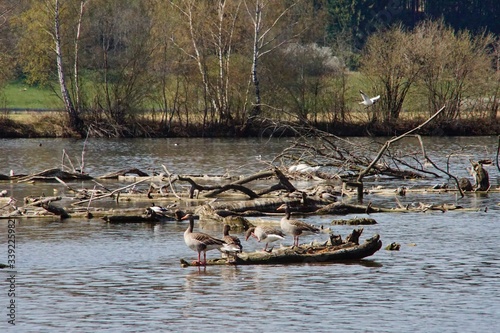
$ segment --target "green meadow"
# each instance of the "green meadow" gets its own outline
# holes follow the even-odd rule
[[[64,107],[62,102],[57,94],[52,89],[36,86],[31,86],[21,82],[10,82],[0,90],[0,108],[13,109],[63,109]]]

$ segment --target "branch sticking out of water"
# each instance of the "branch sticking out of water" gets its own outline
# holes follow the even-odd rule
[[[361,185],[358,186],[358,200],[362,200],[362,193],[363,189],[362,182],[363,177],[368,173],[379,160],[383,156],[384,152],[388,149],[391,144],[396,142],[416,131],[421,128],[427,124],[439,115],[445,108],[445,106],[441,107],[437,112],[424,122],[418,126],[397,137],[391,139],[385,142],[375,158],[373,160],[364,170],[360,172],[357,179],[357,183]]]

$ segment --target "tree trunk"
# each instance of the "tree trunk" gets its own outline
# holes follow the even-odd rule
[[[74,82],[75,90],[76,108],[77,112],[80,112],[81,101],[80,98],[79,73],[79,43],[81,31],[82,19],[85,5],[85,1],[82,0],[80,4],[80,10],[75,40],[74,55]]]
[[[261,24],[261,17],[262,7],[261,2],[257,1],[255,14],[254,29],[254,37],[252,69],[252,82],[254,86],[255,92],[255,104],[250,115],[249,120],[250,120],[260,115],[261,110],[261,103],[260,88],[257,68],[258,64],[259,52],[259,44],[258,46]]]
[[[63,65],[63,60],[61,44],[60,28],[59,15],[59,0],[56,0],[55,7],[55,17],[54,21],[55,29],[55,45],[57,64],[58,75],[62,98],[65,106],[65,109],[69,116],[70,128],[79,134],[83,137],[84,135],[83,127],[83,123],[78,112],[74,106],[66,85],[64,70]]]

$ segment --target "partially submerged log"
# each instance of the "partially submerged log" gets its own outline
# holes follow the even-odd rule
[[[377,224],[376,220],[371,218],[352,218],[354,219],[349,219],[333,220],[330,225],[370,225]]]
[[[42,203],[41,206],[43,208],[49,212],[57,216],[60,216],[61,219],[65,219],[70,217],[70,216],[65,210],[65,209],[55,206],[49,203]]]
[[[339,215],[346,214],[360,214],[383,213],[395,213],[418,212],[426,212],[430,210],[435,210],[443,212],[454,210],[472,210],[476,212],[477,208],[467,209],[461,206],[453,204],[428,204],[420,203],[415,206],[409,204],[405,206],[397,208],[390,208],[376,207],[369,203],[366,205],[358,205],[336,202],[321,208],[314,212],[314,215],[324,215],[335,214]]]
[[[114,224],[127,223],[143,223],[147,222],[151,223],[154,222],[158,222],[160,221],[158,217],[157,216],[147,215],[114,215],[108,216],[108,215],[101,218],[108,223]]]
[[[287,247],[274,250],[270,253],[264,251],[260,251],[248,253],[245,252],[237,254],[236,258],[232,260],[225,258],[220,258],[207,260],[207,265],[227,265],[225,264],[240,265],[290,264],[307,263],[305,264],[317,263],[330,263],[348,261],[356,261],[370,256],[377,252],[382,246],[382,242],[379,235],[375,234],[374,236],[366,240],[363,244],[359,245],[351,242],[339,245],[330,245],[318,246],[302,245],[298,247]],[[197,266],[195,263],[188,263],[185,259],[180,260],[182,267]]]
[[[41,181],[48,182],[54,181],[58,181],[56,178],[67,181],[70,180],[89,180],[93,178],[87,174],[79,173],[70,173],[56,168],[54,169],[49,169],[36,174],[26,176],[18,179],[17,182]]]
[[[104,179],[118,179],[120,175],[121,176],[124,176],[128,174],[134,174],[140,177],[148,177],[150,176],[146,173],[136,168],[131,168],[127,169],[124,169],[114,172],[103,175],[97,178]]]
[[[385,247],[385,250],[392,251],[399,251],[401,246],[399,243],[394,242],[390,244]]]
[[[63,198],[59,196],[53,196],[49,197],[26,197],[24,198],[25,204],[25,206],[37,206],[39,207],[44,205],[45,204],[49,204],[54,201],[59,201]]]

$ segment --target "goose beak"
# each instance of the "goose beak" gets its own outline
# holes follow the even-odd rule
[[[277,208],[276,211],[279,211],[287,209],[286,208],[286,204],[283,204]]]

